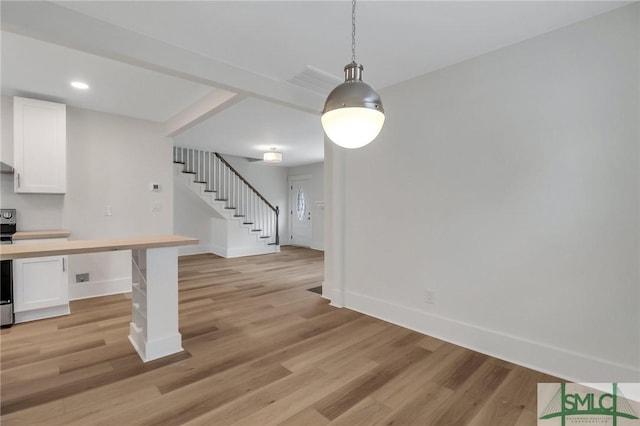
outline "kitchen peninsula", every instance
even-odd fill
[[[198,240],[194,238],[172,235],[116,239],[64,241],[0,246],[0,259],[8,260],[37,257],[80,254],[124,250],[132,250],[132,321],[130,325],[129,339],[143,361],[149,361],[182,351],[181,336],[178,330],[178,279],[177,246],[198,244]]]

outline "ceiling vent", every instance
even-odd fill
[[[319,94],[325,96],[335,87],[343,82],[342,79],[332,74],[310,66],[307,66],[304,70],[287,81],[293,84],[307,89]]]

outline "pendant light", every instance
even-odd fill
[[[352,62],[344,67],[345,82],[334,88],[326,100],[321,120],[324,131],[331,141],[344,148],[359,148],[366,145],[375,139],[383,127],[385,117],[382,102],[378,93],[370,86],[362,81],[363,65],[356,63],[355,46],[356,24],[355,20],[356,0],[352,0]]]

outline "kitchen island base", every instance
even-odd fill
[[[178,262],[177,247],[184,245],[197,245],[198,239],[173,235],[103,240],[85,240],[17,245],[0,245],[0,259],[5,260],[22,259],[125,250],[131,250],[132,256],[132,320],[130,325],[129,340],[143,361],[146,362],[183,351],[178,322]]]
[[[132,319],[130,330],[129,339],[143,361],[149,361],[182,351],[181,338],[178,328],[178,286],[176,278],[178,274],[177,259],[177,248],[173,247],[168,248],[132,249]]]

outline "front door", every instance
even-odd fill
[[[290,214],[291,244],[308,247],[311,242],[312,227],[311,206],[311,202],[308,189],[310,180],[308,177],[291,177],[289,181],[290,185],[290,198],[289,202],[290,210]]]

